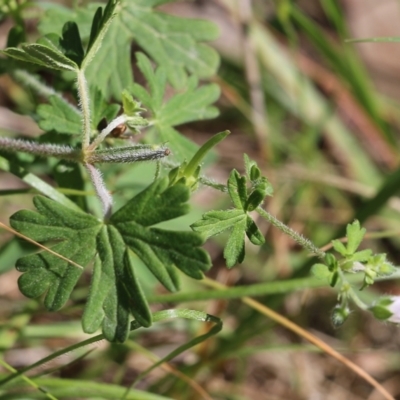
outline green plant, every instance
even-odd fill
[[[244,261],[246,238],[259,247],[266,242],[250,213],[256,213],[321,260],[311,269],[316,278],[339,290],[338,303],[331,317],[335,325],[341,325],[349,315],[351,301],[363,309],[369,309],[380,319],[398,321],[397,309],[390,307],[397,299],[387,298],[371,306],[362,301],[346,273],[362,272],[363,278],[362,289],[374,283],[377,278],[394,275],[396,271],[383,254],[374,255],[371,250],[357,251],[365,233],[356,220],[347,226],[347,246],[336,240],[332,245],[340,257],[325,252],[268,213],[262,206],[267,196],[272,196],[273,188],[255,161],[244,155],[244,175],[233,169],[226,185],[216,183],[202,174],[202,164],[212,148],[228,135],[227,130],[216,135],[199,148],[174,128],[186,122],[216,117],[218,110],[212,106],[220,94],[216,84],[199,84],[199,79],[213,75],[218,65],[218,57],[212,49],[200,42],[212,39],[216,33],[213,25],[202,21],[186,21],[154,12],[152,8],[166,1],[121,2],[110,0],[105,7],[81,9],[74,16],[67,10],[54,8],[41,23],[42,37],[34,44],[24,43],[25,34],[22,20],[15,9],[17,26],[11,30],[0,68],[48,103],[37,105],[34,113],[39,125],[47,133],[35,140],[0,137],[1,169],[12,171],[45,196],[36,196],[33,201],[36,210],[20,210],[10,218],[10,223],[17,233],[51,249],[18,258],[17,269],[24,274],[19,278],[19,288],[26,297],[35,298],[45,295],[44,304],[48,310],[57,311],[67,303],[83,271],[89,264],[93,264],[93,274],[82,317],[83,332],[91,334],[102,328],[102,335],[81,343],[76,347],[82,347],[103,337],[112,342],[124,343],[132,330],[151,326],[154,321],[177,316],[216,323],[214,328],[161,360],[156,366],[221,330],[221,323],[217,318],[192,311],[151,313],[139,271],[144,264],[169,292],[179,291],[180,284],[179,271],[199,281],[212,265],[208,253],[201,247],[206,239],[229,230],[229,237],[224,247],[224,256],[228,269]],[[113,206],[114,200],[97,164],[111,164],[116,168],[104,173],[111,181],[111,174],[118,172],[119,165],[141,161],[152,161],[157,164],[154,176],[145,189],[129,198],[115,211]],[[201,184],[228,193],[234,208],[206,212],[200,220],[191,224],[192,230],[171,230],[154,226],[187,214],[189,197]],[[27,172],[28,163],[18,152],[45,159],[45,168],[53,173],[58,184],[72,190],[68,196]],[[133,37],[150,58],[140,51],[135,54],[137,66],[146,81],[145,87],[133,81],[127,47]],[[44,70],[54,73],[55,86],[64,86],[76,101],[77,106],[68,102],[56,91],[44,84],[37,72]],[[90,179],[101,205],[101,210],[87,193],[84,169]],[[126,144],[127,139],[146,129],[142,144]],[[166,101],[165,94],[168,83],[177,91]],[[4,384],[22,375],[23,369],[0,382]],[[52,32],[62,27],[61,37]]]

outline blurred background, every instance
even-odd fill
[[[183,17],[208,19],[219,26],[221,37],[212,44],[222,56],[218,76],[212,78],[221,88],[218,119],[182,125],[180,132],[200,145],[218,131],[228,129],[233,133],[217,147],[218,160],[207,168],[206,175],[224,183],[233,167],[243,172],[243,152],[256,160],[274,187],[274,196],[264,205],[268,211],[321,247],[342,236],[346,224],[357,217],[369,232],[363,246],[385,254],[396,265],[400,264],[399,215],[400,157],[400,43],[349,43],[347,39],[386,37],[400,37],[400,3],[395,0],[302,0],[294,2],[287,0],[198,0],[165,4],[159,10]],[[182,371],[214,399],[325,399],[362,399],[377,400],[383,398],[371,386],[343,365],[241,302],[236,299],[170,304],[154,304],[154,310],[170,307],[195,308],[220,317],[225,322],[222,333],[171,361],[173,371]],[[342,327],[333,328],[330,318],[338,294],[331,288],[303,289],[283,294],[256,298],[303,327],[356,363],[377,380],[396,398],[400,398],[400,332],[398,327],[377,321],[371,315],[356,308]],[[90,276],[88,271],[68,307],[57,313],[46,312],[40,302],[26,299],[19,293],[16,280],[19,274],[13,268],[16,257],[30,249],[10,242],[11,234],[0,230],[0,323],[0,346],[8,363],[17,368],[30,364],[62,347],[83,339],[79,319]],[[153,361],[147,350],[160,357],[202,331],[196,324],[176,322],[157,326],[135,334],[135,340],[123,345],[98,344],[89,355],[72,353],[55,360],[53,376],[127,385]],[[213,267],[208,276],[226,285],[250,285],[309,276],[312,259],[289,238],[260,220],[259,225],[267,240],[262,249],[249,244],[244,264],[226,270],[222,253],[226,237],[217,237],[206,245],[213,259]],[[34,106],[24,90],[7,75],[0,75],[0,135],[36,136],[42,132],[30,116]],[[142,380],[136,387],[175,399],[195,399],[208,398],[201,390],[177,377],[177,373],[158,368]],[[0,220],[6,224],[10,215],[21,208],[31,208],[32,193],[12,174],[0,172]],[[226,197],[208,188],[196,192],[191,218],[195,221],[205,210],[231,207]],[[363,294],[371,302],[379,294],[400,294],[399,282],[388,281],[377,284]],[[33,41],[37,37],[36,26],[41,12],[33,6],[26,11],[28,29]],[[5,17],[0,23],[0,48],[4,48],[12,20]],[[184,290],[202,290],[202,285],[183,278]],[[150,277],[147,290],[151,294],[164,292]],[[146,181],[154,173],[148,166],[136,173]],[[117,191],[126,188],[126,181],[115,181]],[[74,2],[59,2],[71,6]]]

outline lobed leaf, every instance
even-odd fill
[[[188,213],[189,209],[186,203],[189,198],[189,190],[183,185],[176,185],[169,187],[169,182],[167,178],[156,180],[156,181],[145,190],[138,194],[115,213],[111,216],[111,222],[114,224],[130,222],[134,222],[146,227],[184,215]]]
[[[219,112],[217,108],[209,105],[214,103],[220,97],[220,90],[218,85],[214,84],[210,84],[199,87],[196,77],[190,77],[187,87],[183,93],[178,93],[162,106],[156,114],[156,123],[162,126],[174,126],[193,121],[211,119],[219,115]]]
[[[134,269],[125,245],[118,231],[112,226],[104,226],[97,238],[98,255],[95,261],[89,297],[85,307],[82,323],[84,331],[88,333],[94,333],[101,325],[103,333],[107,340],[115,342],[124,342],[129,332],[130,320],[130,314],[134,315],[135,319],[143,326],[151,326],[152,318],[145,297],[139,283],[135,277]]]
[[[211,237],[219,234],[226,230],[231,228],[237,224],[243,223],[246,219],[246,217],[242,210],[238,209],[234,209],[228,210],[218,211],[216,210],[204,213],[202,219],[191,225],[193,230],[202,234],[207,238]]]
[[[254,245],[258,245],[259,246],[265,243],[265,239],[263,235],[255,223],[250,216],[247,216],[246,223],[246,234],[249,239]]]
[[[54,95],[49,97],[49,104],[42,104],[38,106],[37,111],[39,119],[38,123],[39,127],[45,131],[55,131],[59,133],[76,135],[80,133],[82,128],[81,116],[79,111],[58,96]]]
[[[33,62],[51,69],[69,71],[75,71],[78,69],[78,65],[67,57],[60,51],[58,51],[53,48],[48,47],[41,44],[26,44],[22,46],[22,50],[31,58],[31,62]]]
[[[246,210],[245,205],[246,207],[247,198],[246,177],[242,176],[234,169],[231,173],[228,180],[228,191],[232,201],[236,208],[239,209]]]
[[[366,228],[361,228],[360,225],[359,221],[355,220],[352,224],[348,224],[346,229],[347,235],[347,250],[348,254],[352,254],[355,253],[361,242],[366,232]]]
[[[169,82],[176,88],[186,87],[186,71],[199,77],[210,77],[215,73],[219,64],[218,53],[210,47],[198,42],[209,40],[214,40],[218,33],[215,25],[207,21],[181,18],[154,11],[153,7],[162,3],[160,2],[150,2],[146,0],[140,0],[133,2],[129,2],[124,10],[120,15],[119,22],[123,28],[130,31],[133,38],[158,64],[165,67]]]
[[[247,181],[246,176],[241,176],[236,170],[232,170],[227,183],[227,189],[235,208],[230,210],[212,211],[203,214],[202,219],[191,225],[193,230],[202,234],[207,238],[218,234],[226,230],[231,230],[229,238],[224,249],[224,257],[229,268],[244,260],[245,252],[245,235],[255,245],[259,246],[265,243],[265,238],[253,220],[248,214],[259,206],[267,195],[272,195],[272,188],[265,177],[260,176],[261,172],[255,162],[250,160],[246,154],[244,158],[246,173],[250,178],[252,186],[249,193],[246,183]]]
[[[345,245],[341,242],[338,240],[332,240],[331,242],[334,249],[340,254],[345,257],[347,254],[347,249]]]
[[[189,197],[189,190],[183,183],[168,187],[168,179],[164,178],[156,181],[124,206],[111,217],[110,221],[118,230],[126,243],[141,259],[162,284],[170,291],[176,291],[180,287],[175,267],[181,270],[186,274],[196,279],[202,279],[202,272],[207,270],[211,266],[208,254],[199,247],[203,242],[202,237],[193,232],[179,232],[147,227],[188,213],[186,202]]]
[[[96,54],[97,62],[91,64],[88,68],[88,76],[97,81],[107,83],[106,95],[119,98],[123,89],[131,85],[133,81],[130,65],[130,46],[132,40],[136,41],[143,50],[159,65],[164,65],[167,79],[176,88],[182,88],[186,86],[187,72],[199,78],[206,78],[212,76],[216,73],[219,63],[219,57],[215,50],[202,42],[216,39],[218,32],[216,25],[207,21],[182,18],[155,11],[153,8],[163,3],[162,1],[125,1],[121,5],[122,10],[113,21],[108,30],[107,36],[103,39],[101,47]],[[101,20],[107,13],[102,14],[98,11],[92,20],[95,4],[89,4],[87,9],[78,9],[75,13],[61,7],[49,9],[41,20],[39,28],[43,34],[60,31],[64,22],[73,21],[78,23],[83,38],[89,38],[89,45],[90,53],[94,52],[93,38],[99,30]]]
[[[228,268],[232,268],[235,264],[243,262],[245,255],[245,250],[244,233],[246,229],[246,218],[244,218],[234,225],[224,250],[224,257],[226,260],[226,264]]]
[[[164,65],[154,70],[148,58],[143,53],[137,53],[138,62],[138,66],[145,77],[148,83],[149,90],[147,92],[140,84],[132,84],[131,89],[132,93],[148,108],[152,111],[154,120],[153,124],[162,141],[167,142],[174,151],[174,156],[181,161],[190,156],[197,150],[197,146],[177,132],[173,127],[187,122],[212,118],[218,115],[218,111],[215,107],[211,106],[219,97],[220,91],[217,85],[211,84],[198,87],[198,80],[194,76],[189,79],[187,88],[182,93],[178,93],[167,101],[163,101],[166,84],[167,71]]]
[[[95,218],[89,215],[69,209],[47,198],[36,196],[33,201],[37,211],[20,210],[10,218],[10,225],[19,232],[38,242],[52,241],[57,243],[50,249],[84,267],[93,259],[96,250],[95,238],[101,226],[100,222]],[[37,297],[47,292],[45,299],[45,305],[50,310],[58,310],[65,304],[82,272],[82,270],[48,252],[42,252],[20,258],[17,263],[17,269],[24,273],[19,279],[19,287],[22,293],[28,297]]]
[[[74,211],[52,200],[38,196],[33,199],[37,211],[22,210],[11,216],[11,225],[19,232],[40,243],[53,244],[51,250],[84,267],[95,259],[90,292],[85,308],[82,322],[85,333],[93,333],[101,326],[106,338],[111,341],[123,342],[129,333],[130,315],[134,316],[137,323],[143,326],[151,326],[152,318],[145,296],[137,276],[137,271],[130,253],[133,250],[137,255],[167,289],[175,291],[179,288],[178,269],[196,279],[200,279],[211,264],[208,254],[200,247],[204,240],[196,232],[172,231],[152,227],[153,225],[188,213],[187,201],[189,197],[189,189],[181,183],[170,187],[168,179],[164,178],[156,181],[146,189],[131,200],[111,217],[107,225],[90,215],[78,211]],[[50,310],[57,310],[65,304],[83,271],[66,260],[47,252],[42,252],[20,258],[17,262],[17,267],[23,274],[19,280],[20,291],[28,297],[36,297],[46,294],[45,305]]]
[[[82,65],[82,69],[86,68],[92,60],[95,55],[99,50],[101,48],[104,37],[110,27],[110,25],[116,14],[115,10],[119,2],[116,0],[109,0],[103,12],[102,6],[98,8],[93,18],[92,22],[90,35],[87,50]]]

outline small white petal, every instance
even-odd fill
[[[392,296],[391,298],[392,302],[387,308],[392,314],[392,316],[387,320],[391,322],[400,324],[400,296]]]

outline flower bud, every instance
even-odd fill
[[[351,311],[347,305],[339,305],[338,303],[332,311],[331,318],[332,323],[334,327],[338,327],[342,325],[346,320],[350,314]]]
[[[388,321],[393,323],[400,324],[400,296],[387,296],[381,298],[372,305],[369,309],[377,319],[384,320]]]

